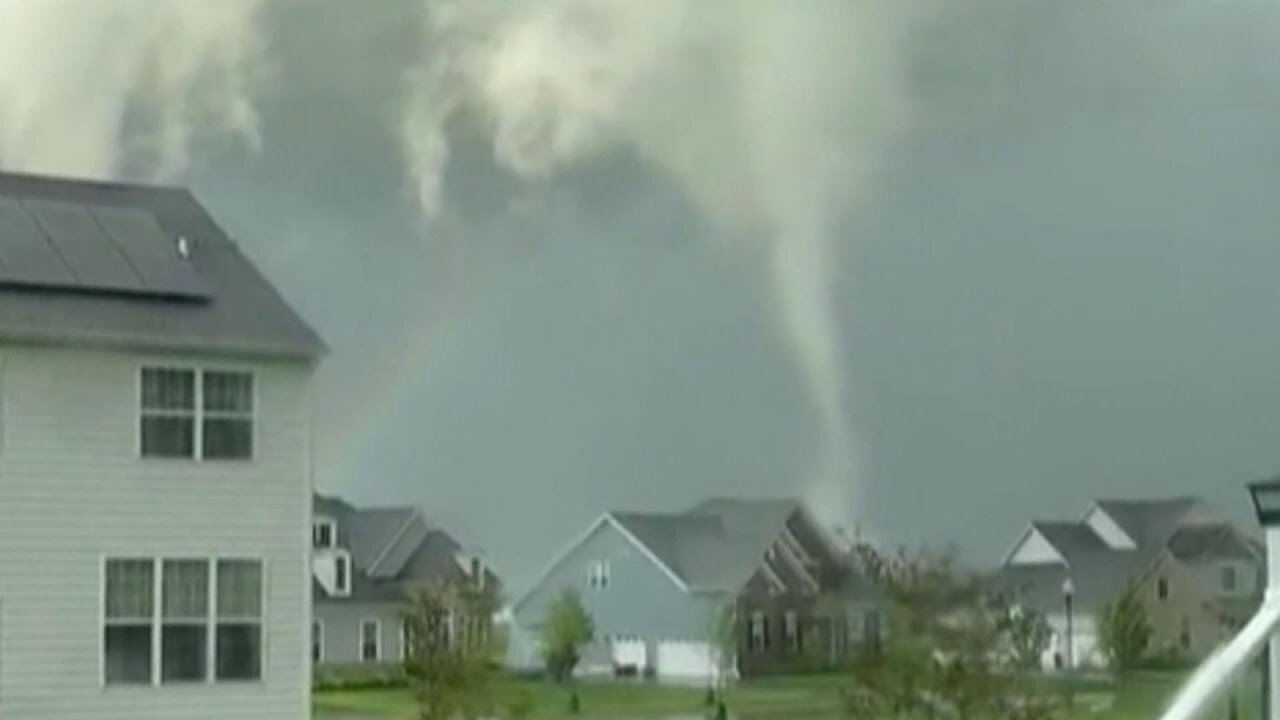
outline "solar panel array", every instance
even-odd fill
[[[211,292],[188,258],[181,256],[175,238],[169,237],[152,214],[136,207],[76,204],[47,199],[0,197],[0,286],[195,299],[207,299]]]

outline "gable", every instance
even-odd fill
[[[1065,559],[1062,555],[1048,540],[1043,534],[1033,527],[1029,527],[1020,540],[1010,552],[1006,561],[1007,564],[1025,565],[1046,564],[1065,564]]]
[[[1131,550],[1136,548],[1135,540],[1128,535],[1116,520],[1107,513],[1100,507],[1094,506],[1085,518],[1085,522],[1110,548],[1118,550]]]
[[[512,604],[512,613],[522,613],[527,605],[550,592],[557,594],[565,587],[579,589],[584,586],[589,568],[587,564],[604,560],[614,556],[645,563],[669,585],[684,593],[688,588],[679,576],[610,514],[606,513],[588,527],[587,531],[568,546],[566,550],[559,554],[526,592]]]

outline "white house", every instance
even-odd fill
[[[149,719],[299,720],[309,716],[310,534],[310,379],[324,346],[186,190],[0,174],[0,549],[0,717],[26,720]]]

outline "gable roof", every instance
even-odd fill
[[[463,547],[444,530],[430,526],[418,509],[409,506],[355,507],[339,498],[316,493],[313,499],[313,515],[334,519],[337,528],[335,543],[350,553],[352,569],[352,593],[337,599],[361,601],[402,601],[407,586],[427,580],[460,579],[465,572],[456,559]],[[313,582],[315,597],[331,598],[318,582]],[[498,582],[497,577],[485,567],[486,582]]]
[[[1104,499],[1096,501],[1095,505],[1112,518],[1139,547],[1147,544],[1163,544],[1168,540],[1190,512],[1203,504],[1198,498],[1191,496],[1180,496],[1164,499],[1143,500],[1123,499]]]
[[[183,351],[307,360],[325,353],[325,345],[250,262],[187,189],[0,173],[0,342]],[[186,238],[187,258],[178,252],[178,238]]]

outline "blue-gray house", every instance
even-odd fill
[[[799,501],[788,499],[720,499],[708,500],[680,513],[606,512],[560,555],[528,592],[511,605],[508,662],[514,669],[533,670],[542,666],[538,631],[549,605],[567,589],[576,590],[594,620],[597,640],[586,650],[578,671],[587,674],[651,673],[667,681],[703,681],[717,674],[714,645],[709,640],[716,612],[730,603],[735,607],[737,646],[732,665],[734,675],[760,674],[833,665],[861,643],[878,637],[880,612],[877,596]]]

